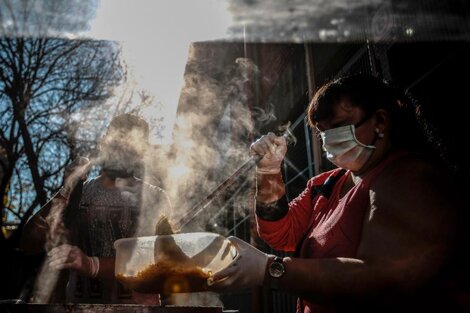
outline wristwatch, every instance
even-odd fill
[[[276,256],[270,264],[269,263],[268,272],[269,273],[271,280],[270,278],[271,284],[271,288],[276,289],[278,289],[279,282],[279,278],[281,278],[284,274],[286,270],[285,265],[283,261],[283,258],[281,257]]]

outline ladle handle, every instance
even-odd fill
[[[212,192],[208,194],[205,198],[200,201],[189,210],[186,215],[182,217],[176,225],[175,225],[177,229],[181,229],[183,227],[203,211],[212,201],[216,197],[222,192],[226,190],[230,186],[240,177],[246,173],[256,165],[263,157],[259,155],[253,155],[240,167],[229,177],[215,188]]]
[[[229,177],[219,185],[203,199],[200,201],[189,210],[186,215],[181,218],[175,225],[175,226],[178,231],[192,220],[206,208],[210,204],[212,200],[234,183],[237,179],[246,173],[255,166],[264,157],[259,155],[253,155],[240,167]],[[291,145],[296,143],[296,139],[289,128],[290,121],[285,127],[282,132],[281,136],[285,138],[287,145]]]

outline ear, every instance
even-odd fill
[[[375,112],[374,117],[374,128],[378,128],[382,134],[388,130],[390,123],[390,117],[389,113],[385,110],[384,109],[380,109]]]

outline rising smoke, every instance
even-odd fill
[[[249,158],[248,152],[250,143],[254,140],[255,122],[271,122],[275,116],[270,112],[263,112],[259,109],[253,110],[255,99],[254,88],[260,74],[258,67],[250,59],[234,57],[231,61],[217,59],[210,53],[217,53],[217,47],[209,52],[201,50],[197,45],[192,47],[185,75],[185,84],[180,97],[178,117],[174,130],[174,140],[172,156],[169,160],[170,173],[165,180],[165,188],[169,191],[174,204],[176,221],[200,200],[211,193],[218,184],[228,177]],[[248,207],[246,190],[236,194],[236,188],[215,200],[212,208],[208,208],[208,212],[201,214],[189,230],[204,229],[215,214],[219,214],[228,201],[236,211],[236,218],[246,216]],[[218,229],[222,234],[226,234],[223,229]]]
[[[124,171],[128,170],[145,181],[156,182],[166,190],[172,202],[173,212],[163,212],[159,204],[152,203],[149,195],[142,194],[142,211],[135,236],[152,235],[159,216],[163,213],[169,216],[171,222],[176,224],[198,201],[210,194],[219,183],[228,177],[249,158],[249,144],[261,134],[256,133],[257,126],[271,123],[276,120],[273,105],[268,105],[266,110],[255,106],[255,90],[256,81],[263,81],[260,71],[254,62],[250,59],[235,57],[231,60],[219,60],[192,46],[185,76],[185,83],[180,98],[178,116],[174,129],[172,145],[150,148],[140,134],[127,133],[123,136],[116,134],[101,142],[98,156],[91,159],[90,165],[100,165]],[[214,230],[223,235],[227,235],[229,231],[228,226],[218,222],[225,218],[229,212],[233,221],[242,219],[249,214],[249,200],[252,196],[253,188],[250,188],[250,174],[240,180],[234,187],[213,201],[211,206],[183,231]],[[220,301],[215,294],[203,293],[204,294],[179,295],[174,298],[175,303],[181,305],[220,305]],[[36,297],[41,304],[46,302],[58,278],[58,272],[46,268],[38,282],[53,287],[45,289],[36,288]]]

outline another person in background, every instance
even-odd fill
[[[22,250],[26,253],[36,253],[46,249],[48,253],[47,263],[51,269],[71,269],[64,297],[56,295],[52,299],[57,302],[106,303],[136,303],[159,304],[158,295],[140,295],[124,289],[114,278],[114,241],[121,238],[148,235],[154,235],[156,222],[161,215],[170,216],[171,206],[168,196],[161,188],[148,184],[142,180],[144,165],[144,156],[148,149],[149,131],[148,124],[142,118],[129,114],[123,114],[113,118],[104,137],[100,143],[98,161],[102,168],[100,175],[83,183],[86,173],[86,169],[90,164],[86,160],[80,164],[75,163],[68,170],[66,182],[67,187],[57,194],[57,198],[52,201],[65,201],[67,212],[61,212],[68,220],[69,228],[65,227],[60,214],[55,217],[51,211],[51,205],[47,205],[35,214],[26,224],[22,240]],[[78,182],[77,188],[82,190],[78,198],[74,197],[77,187],[72,192],[69,200],[70,188]],[[57,295],[62,292],[56,288]]]
[[[454,312],[461,308],[452,300],[453,288],[454,253],[458,243],[458,217],[463,206],[461,196],[449,173],[443,165],[429,154],[426,137],[418,122],[415,108],[404,95],[380,79],[362,74],[333,80],[320,88],[309,105],[307,113],[309,124],[320,134],[326,156],[337,168],[310,179],[304,191],[291,202],[287,201],[280,166],[287,149],[285,139],[271,133],[259,139],[251,145],[251,153],[263,156],[257,167],[256,218],[259,235],[274,249],[296,253],[296,257],[281,258],[266,254],[237,238],[230,238],[239,250],[239,255],[230,266],[214,275],[213,290],[230,291],[262,285],[269,286],[298,296],[297,312],[353,312],[373,309],[379,312],[431,311]]]

